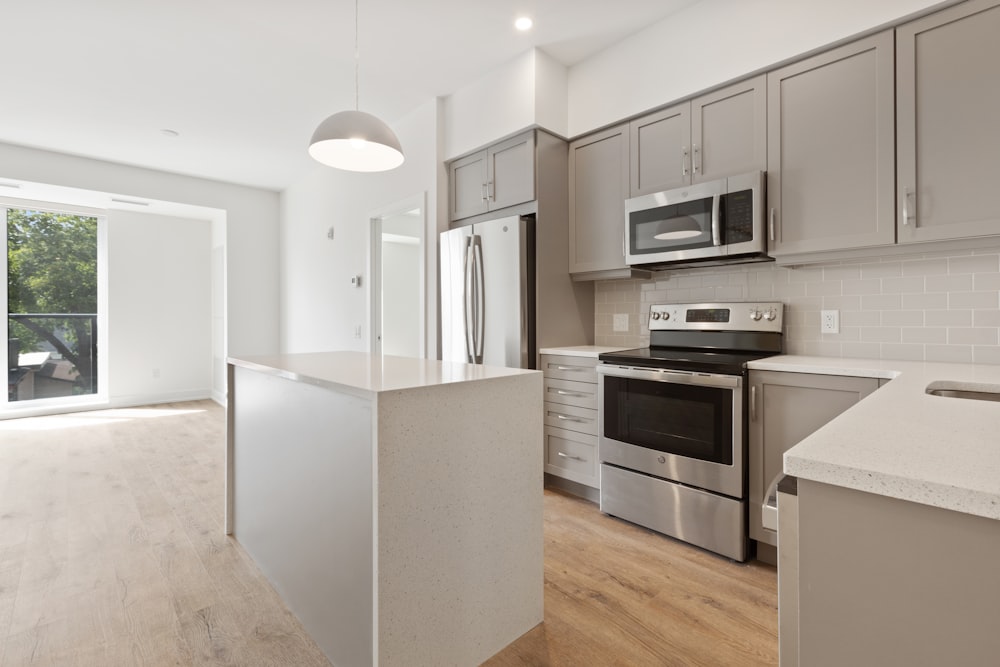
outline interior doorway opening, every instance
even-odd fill
[[[373,354],[422,358],[426,356],[426,301],[425,234],[426,222],[424,196],[421,194],[385,208],[370,216],[371,226],[370,258],[371,350]]]

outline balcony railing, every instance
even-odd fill
[[[12,401],[77,395],[96,394],[98,389],[97,364],[97,315],[92,313],[8,313],[8,400]]]

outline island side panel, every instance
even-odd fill
[[[807,480],[798,479],[799,516],[799,665],[813,667],[852,665],[996,665],[1000,647],[1000,577],[996,576],[1000,547],[1000,521]]]
[[[377,472],[377,572],[378,662],[384,667],[401,666],[478,665],[543,620],[543,572],[542,373],[529,374],[380,394],[378,399]]]
[[[373,665],[372,405],[371,401],[309,384],[236,367],[233,409],[233,527],[235,536],[334,665]]]

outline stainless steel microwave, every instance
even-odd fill
[[[631,198],[626,201],[626,261],[628,265],[656,269],[692,263],[730,263],[771,260],[766,254],[766,237],[764,215],[764,172],[757,171],[657,193]]]

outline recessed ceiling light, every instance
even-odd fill
[[[526,31],[532,28],[533,24],[533,20],[529,17],[523,16],[516,19],[515,24],[516,29],[522,31]]]
[[[170,129],[165,128],[160,130],[161,134],[168,137],[178,137],[180,132]]]

